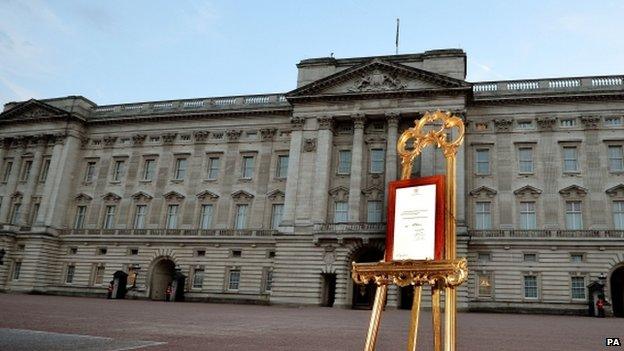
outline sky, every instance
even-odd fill
[[[400,53],[417,53],[439,48],[462,48],[467,54],[467,81],[474,81],[624,74],[624,1],[443,1],[366,1],[362,0],[264,1],[109,0],[105,1],[79,0],[0,0],[0,104],[32,98],[48,98],[81,94],[99,105],[154,100],[282,92],[295,89],[297,73],[296,63],[305,58],[333,56],[337,58],[395,54],[396,17],[400,18]]]

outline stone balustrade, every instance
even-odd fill
[[[624,230],[469,230],[468,235],[473,238],[557,238],[561,239],[572,238],[581,238],[585,239],[598,238],[624,238]]]
[[[315,224],[313,229],[315,233],[351,233],[355,232],[364,233],[385,233],[386,229],[386,223],[384,222],[373,223],[365,222],[352,222],[348,223],[327,223]]]
[[[600,76],[598,77],[580,77],[549,79],[527,80],[499,81],[497,82],[477,82],[473,84],[473,91],[476,97],[482,97],[512,94],[524,94],[528,92],[544,93],[561,91],[562,90],[568,91],[573,90],[581,91],[604,90],[624,90],[624,76]]]
[[[162,236],[188,236],[211,237],[273,237],[278,232],[275,230],[243,229],[153,229],[63,229],[59,231],[59,235],[72,236]]]

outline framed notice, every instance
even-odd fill
[[[386,261],[417,260],[436,260],[443,259],[444,253],[444,200],[445,196],[444,181],[444,176],[433,176],[421,178],[395,181],[389,183],[389,191],[386,244]]]

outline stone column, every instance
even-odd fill
[[[365,120],[365,116],[362,114],[355,114],[351,116],[354,123],[353,144],[352,149],[349,197],[349,222],[360,222],[360,205],[361,191],[363,151],[363,132]]]
[[[383,216],[385,219],[387,212],[387,206],[389,183],[397,179],[397,148],[398,132],[399,114],[397,113],[391,112],[386,114],[388,131],[387,132],[386,158],[385,163],[385,188],[384,207]]]
[[[294,117],[291,119],[292,127],[292,131],[290,137],[290,141],[289,162],[287,174],[284,208],[283,218],[281,226],[288,227],[293,227],[295,220],[296,194],[298,186],[299,170],[300,165],[301,149],[303,134],[303,126],[305,122],[305,118],[299,117]]]
[[[322,223],[326,222],[328,202],[328,192],[330,177],[332,146],[333,142],[332,119],[330,116],[317,117],[318,124],[317,153],[316,158],[315,181],[313,191],[313,212],[312,219],[313,223]]]

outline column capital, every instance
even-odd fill
[[[324,116],[319,116],[317,117],[318,125],[319,130],[331,130],[333,126],[333,119],[331,116],[327,115],[322,115]]]
[[[292,127],[293,130],[302,130],[305,123],[305,117],[294,117],[296,116],[290,118],[290,120]]]
[[[355,113],[350,116],[354,124],[354,128],[357,129],[363,129],[366,118],[365,114],[361,113]]]
[[[400,114],[397,112],[386,112],[385,115],[387,122],[388,126],[391,127],[398,127],[398,123],[400,119]]]

